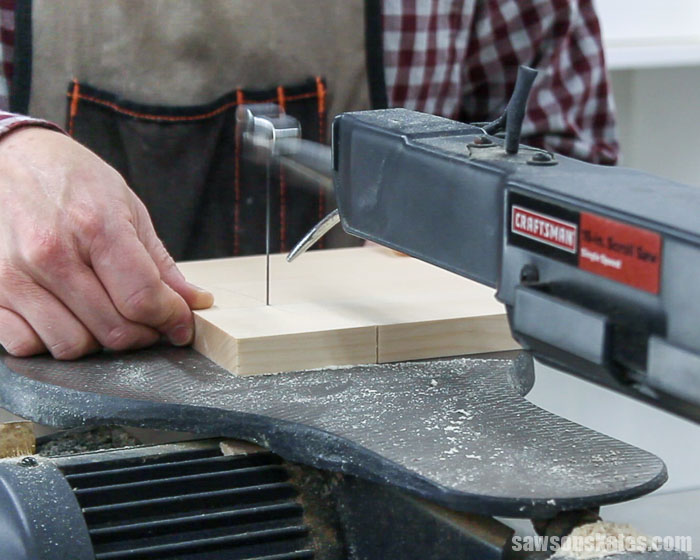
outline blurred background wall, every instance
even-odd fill
[[[642,169],[683,182],[700,186],[700,139],[698,135],[700,126],[700,1],[689,0],[597,0],[596,7],[601,21],[618,114],[623,155],[623,165]]]

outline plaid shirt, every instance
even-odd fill
[[[513,88],[518,66],[524,63],[540,70],[531,95],[523,128],[524,142],[595,163],[615,164],[618,156],[612,96],[605,67],[600,28],[591,0],[383,0],[383,36],[385,76],[389,105],[423,111],[469,122],[491,121],[502,112]],[[0,109],[8,109],[8,93],[12,78],[12,61],[14,38],[14,0],[0,0],[0,41],[2,45],[2,74],[0,78]],[[0,111],[0,134],[18,126],[44,123]]]

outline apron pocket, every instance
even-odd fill
[[[67,129],[72,137],[95,152],[120,173],[149,209],[156,231],[175,260],[201,259],[261,253],[265,252],[265,171],[242,157],[235,135],[235,112],[238,105],[245,103],[277,103],[301,122],[303,138],[319,142],[326,142],[326,88],[322,78],[312,78],[299,85],[263,90],[236,90],[209,104],[191,107],[154,106],[134,103],[102,90],[74,81],[68,88]],[[328,211],[324,193],[300,188],[281,174],[275,173],[271,188],[272,252],[287,251]]]

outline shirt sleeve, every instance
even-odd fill
[[[59,126],[47,121],[33,118],[23,115],[0,111],[0,138],[12,131],[22,127],[35,126],[46,128],[60,132],[64,132]]]

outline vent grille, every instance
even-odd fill
[[[184,451],[162,455],[99,462],[89,461],[62,466],[62,470],[82,509],[93,544],[96,560],[149,560],[153,559],[184,560],[293,560],[314,558],[308,527],[304,523],[302,506],[295,500],[297,493],[280,458],[265,452],[235,456],[222,456],[217,448]]]

